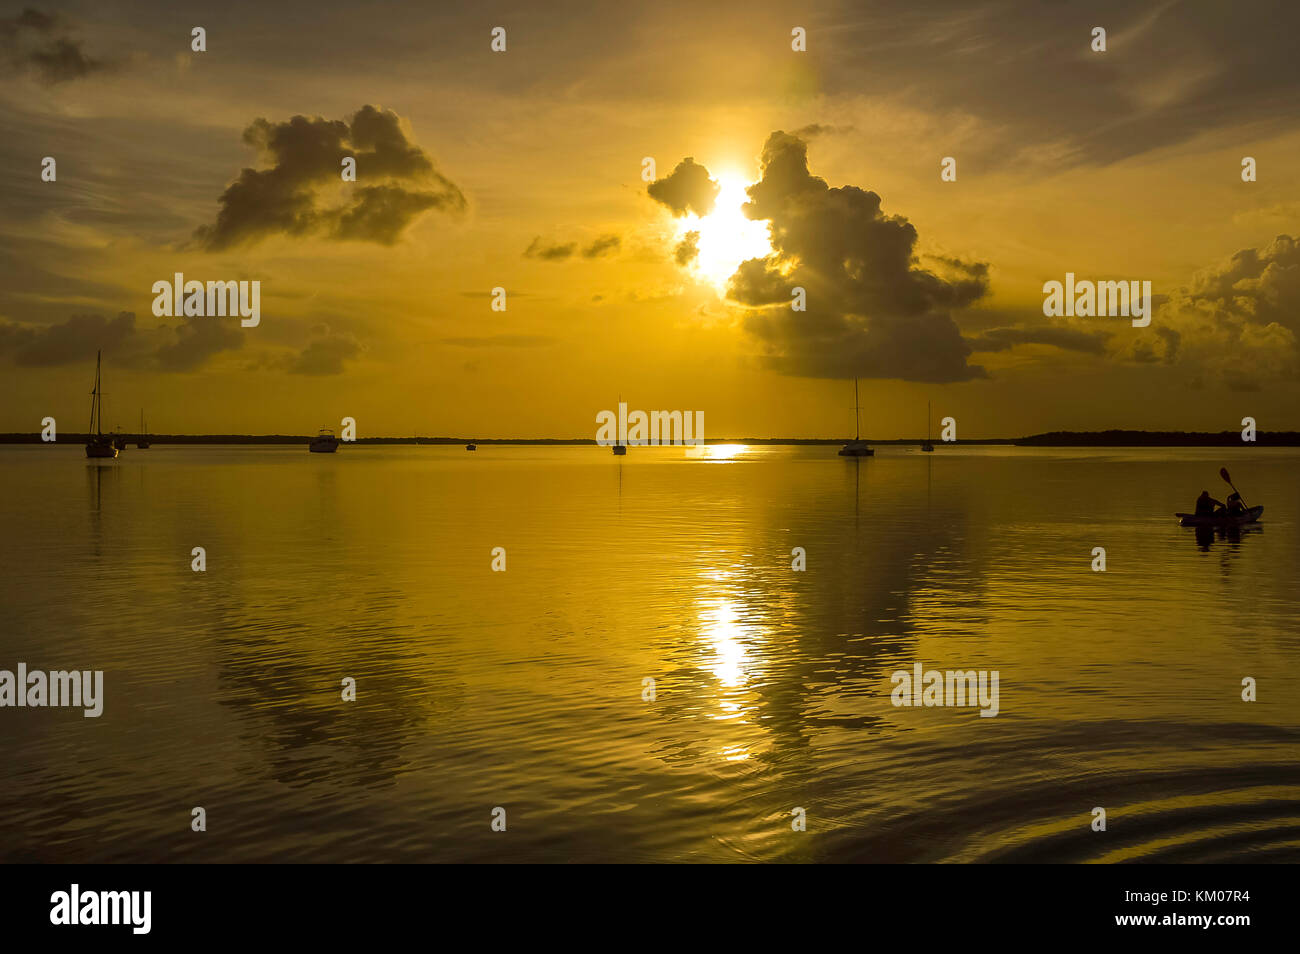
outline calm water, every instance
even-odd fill
[[[941,447],[932,455],[886,446],[870,461],[843,460],[830,448],[742,448],[705,460],[677,448],[634,449],[621,461],[602,448],[343,447],[337,455],[309,455],[303,447],[129,448],[117,462],[85,462],[80,447],[0,447],[0,668],[104,669],[105,713],[96,721],[70,709],[0,709],[0,856],[9,861],[490,860],[621,861],[1300,861],[1300,638],[1296,627],[1300,453],[1289,450],[1039,450]],[[890,674],[920,661],[926,668],[1000,671],[1000,710],[893,707]],[[1201,540],[1172,521],[1204,487],[1223,499],[1218,466],[1227,464],[1248,502],[1267,506],[1261,528]],[[1240,701],[1242,677],[1258,679],[1259,702]],[[191,807],[207,809],[208,831],[190,832]],[[489,830],[492,807],[506,807],[508,831]],[[206,547],[207,573],[191,572],[192,547]],[[1090,830],[1094,806],[1108,809],[1108,831]],[[491,572],[492,548],[506,548],[507,572]],[[807,572],[791,571],[792,547],[806,548]],[[791,832],[792,808],[807,810],[807,832]],[[1106,547],[1107,573],[1091,572],[1095,546]],[[342,678],[357,679],[357,701],[341,701]],[[656,700],[642,700],[645,678],[656,680]]]

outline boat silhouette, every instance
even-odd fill
[[[92,391],[92,401],[91,418],[85,452],[87,458],[117,458],[119,450],[111,436],[102,434],[101,352],[97,350],[97,357],[95,381]]]
[[[337,451],[340,441],[333,433],[332,429],[325,427],[321,427],[317,436],[312,439],[309,446],[309,451],[313,453],[333,453]]]
[[[855,378],[855,439],[847,443],[839,450],[838,455],[848,457],[867,457],[874,456],[874,450],[864,441],[860,439],[860,430],[859,413],[860,409],[858,397],[858,379]]]

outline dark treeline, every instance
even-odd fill
[[[1103,431],[1056,431],[1019,438],[964,440],[956,442],[963,445],[1071,446],[1127,446],[1146,447],[1169,446],[1300,446],[1300,431],[1258,432],[1253,445],[1243,441],[1239,431],[1208,432],[1107,430]],[[461,445],[472,442],[482,445],[596,445],[595,439],[422,437],[359,437],[354,444]],[[306,444],[312,440],[312,435],[172,435],[150,434],[146,437],[152,444],[214,444],[249,445]],[[847,438],[745,438],[707,438],[705,444],[804,445],[841,445]],[[0,433],[0,444],[42,443],[40,433]],[[921,438],[876,440],[863,438],[872,445],[919,445]],[[64,431],[56,443],[84,444],[90,435]],[[113,436],[128,444],[135,444],[140,435],[122,432]],[[944,442],[936,440],[933,444],[941,450]]]
[[[1095,432],[1062,431],[1052,432],[1021,438],[1013,442],[1017,445],[1030,446],[1294,446],[1300,445],[1300,432],[1291,431],[1275,432],[1257,432],[1253,445],[1243,440],[1241,432],[1237,430],[1214,432],[1108,430]]]
[[[410,437],[372,437],[355,439],[351,444],[398,444],[461,445],[472,442],[481,445],[597,445],[595,438],[500,438]],[[227,444],[236,445],[305,444],[313,440],[311,435],[169,435],[149,434],[146,439],[153,444]],[[712,438],[704,440],[706,444],[805,445],[831,446],[844,444],[848,438],[747,438]],[[0,443],[42,443],[40,434],[0,433]],[[916,445],[922,443],[922,438],[908,439],[868,440],[872,445]],[[63,432],[56,443],[81,444],[89,438],[87,434]],[[1008,445],[1016,442],[1010,439],[980,439],[959,442],[970,445]],[[129,445],[137,442],[139,435],[124,432],[111,435]]]

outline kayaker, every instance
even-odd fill
[[[1239,493],[1233,492],[1227,499],[1225,509],[1228,514],[1240,514],[1246,511]]]
[[[1211,516],[1218,510],[1225,509],[1225,504],[1210,496],[1208,490],[1203,490],[1197,500],[1195,507],[1195,516]]]

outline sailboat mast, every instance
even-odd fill
[[[97,435],[102,434],[102,411],[101,388],[101,360],[102,352],[97,351],[97,361],[95,383],[92,393],[92,415],[91,426]]]
[[[930,440],[931,432],[931,406],[929,401],[927,401],[927,444]]]
[[[855,376],[855,441],[860,440],[860,409],[858,393],[858,380]]]
[[[92,388],[92,401],[90,421],[88,425],[88,434],[94,432],[95,424],[95,416],[97,397],[99,370],[98,353],[97,355],[97,368],[95,382]]]

